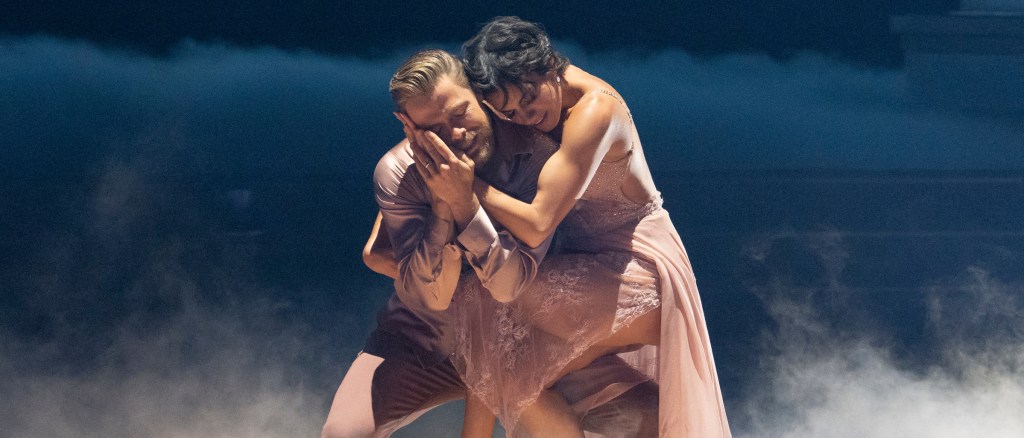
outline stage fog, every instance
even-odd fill
[[[359,254],[375,214],[370,175],[379,156],[403,137],[385,88],[390,74],[414,48],[368,59],[185,42],[166,56],[142,55],[49,36],[0,39],[0,384],[0,420],[7,436],[170,437],[199,436],[276,437],[317,436],[337,384],[374,324],[375,312],[391,292],[391,283],[363,267]],[[697,57],[676,50],[637,55],[620,51],[585,51],[565,42],[569,59],[614,84],[629,102],[660,192],[695,265],[731,422],[738,437],[1021,436],[1024,432],[1024,275],[1024,218],[1024,119],[1019,112],[931,104],[904,70],[862,67],[808,52],[779,60],[756,54]],[[457,406],[432,413],[400,436],[449,437],[460,412]]]

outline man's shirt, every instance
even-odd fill
[[[423,366],[435,365],[448,356],[438,342],[447,325],[446,314],[425,308],[421,297],[456,287],[464,259],[472,268],[476,278],[488,290],[518,291],[532,281],[550,243],[550,239],[536,248],[529,248],[491,220],[481,207],[465,229],[457,234],[453,222],[438,219],[431,210],[429,190],[414,166],[411,149],[407,141],[403,141],[390,150],[378,163],[374,175],[376,199],[398,264],[399,276],[395,282],[395,293],[378,316],[378,328],[413,345]],[[531,200],[535,194],[538,176],[544,164],[557,147],[554,142],[534,129],[494,120],[494,154],[485,166],[478,166],[477,175],[501,191],[525,201]],[[374,339],[372,335],[366,351],[378,355],[386,352],[374,352]]]

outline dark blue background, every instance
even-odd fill
[[[437,14],[433,5],[317,3],[204,5],[176,2],[5,5],[0,16],[0,121],[0,393],[16,394],[0,404],[0,418],[14,436],[315,436],[340,377],[372,328],[375,311],[390,293],[390,283],[364,268],[358,256],[375,212],[370,175],[378,156],[402,137],[385,92],[388,76],[416,46],[453,48],[495,13],[514,13],[543,22],[574,63],[612,82],[631,105],[653,173],[696,269],[731,420],[739,436],[822,436],[845,430],[853,436],[964,436],[961,431],[1021,431],[1015,408],[1024,406],[1024,384],[1021,380],[1021,255],[1024,248],[1024,125],[1018,115],[931,108],[910,97],[897,39],[886,30],[889,13],[949,11],[951,2],[681,2],[641,8],[569,1],[556,8],[526,2],[514,9],[481,4]],[[404,433],[448,437],[457,409],[436,414]]]

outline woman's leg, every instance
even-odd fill
[[[531,437],[583,437],[582,426],[569,406],[562,397],[548,389],[543,391],[537,401],[523,412],[521,422]],[[588,365],[599,357],[619,351],[628,346],[641,344],[656,345],[660,340],[661,306],[649,311],[601,342],[589,348],[562,369],[559,378],[570,372],[576,371]]]
[[[520,418],[520,424],[524,428],[531,438],[563,438],[584,438],[583,430],[578,418],[563,398],[549,389],[542,391],[536,402],[524,410]]]
[[[600,346],[613,347],[623,347],[636,344],[653,345],[658,345],[660,342],[661,324],[661,305],[649,311],[638,317],[627,326],[622,328],[612,335],[596,344]]]
[[[658,306],[632,321],[630,325],[621,329],[614,334],[586,350],[579,356],[570,362],[557,377],[560,378],[571,372],[584,368],[596,359],[605,355],[620,352],[626,347],[637,345],[657,345],[660,341],[661,306]]]

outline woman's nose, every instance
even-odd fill
[[[526,109],[522,109],[517,111],[515,115],[516,115],[514,122],[518,124],[527,124],[533,119],[534,115],[534,111]]]

